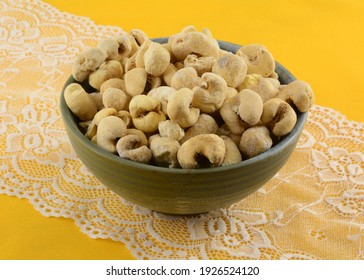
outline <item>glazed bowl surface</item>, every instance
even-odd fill
[[[64,99],[64,89],[71,83],[76,82],[72,76],[65,83],[60,96],[60,111],[69,140],[75,152],[86,167],[101,183],[117,194],[129,201],[149,209],[170,214],[197,214],[228,206],[241,200],[259,189],[281,169],[288,159],[295,148],[307,118],[307,113],[297,113],[297,122],[293,130],[278,143],[269,150],[253,158],[231,165],[219,167],[198,169],[182,169],[161,167],[139,163],[121,158],[104,150],[93,143],[83,135],[79,128],[77,119],[68,108]],[[286,84],[295,80],[294,76],[280,64],[276,61],[276,71],[282,84]],[[219,41],[220,48],[235,53],[241,46],[227,42]],[[167,38],[152,39],[158,42],[166,42]],[[83,85],[86,90],[90,92],[87,85]]]

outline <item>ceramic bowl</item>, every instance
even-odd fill
[[[253,158],[231,165],[213,168],[197,169],[174,169],[143,164],[123,159],[100,148],[85,137],[78,128],[77,120],[67,106],[64,99],[64,90],[67,85],[76,81],[71,76],[65,84],[60,97],[60,111],[69,139],[74,150],[82,162],[95,177],[104,185],[122,197],[129,201],[149,209],[170,214],[194,214],[207,212],[211,210],[226,207],[241,200],[256,191],[275,175],[286,162],[295,148],[307,118],[307,113],[298,113],[297,123],[292,131],[268,151]],[[276,71],[282,84],[286,84],[296,79],[293,75],[280,64],[276,62]],[[219,41],[221,48],[235,53],[240,46],[235,44]],[[165,42],[168,38],[153,39],[159,42]]]

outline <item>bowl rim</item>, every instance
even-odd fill
[[[224,172],[237,169],[256,164],[261,161],[265,161],[278,155],[286,147],[295,142],[300,135],[306,122],[308,116],[308,112],[297,112],[297,121],[295,126],[292,131],[288,134],[274,146],[265,152],[252,158],[244,160],[238,163],[217,167],[194,169],[169,168],[135,162],[130,160],[124,159],[119,156],[106,151],[89,140],[80,130],[75,122],[75,118],[65,102],[64,95],[64,91],[67,85],[72,82],[77,82],[71,75],[64,84],[60,96],[59,106],[64,125],[66,126],[65,122],[67,122],[69,128],[68,132],[72,134],[89,149],[92,150],[100,156],[127,166],[131,168],[139,169],[145,171],[156,172],[180,175],[184,175],[193,174],[198,175]],[[276,61],[276,69],[280,68],[288,77],[292,81],[297,79],[286,68]],[[242,46],[239,45],[219,40],[217,40],[220,46],[223,45],[228,45],[236,49]],[[159,38],[152,39],[159,42],[165,42],[168,37],[163,37]]]

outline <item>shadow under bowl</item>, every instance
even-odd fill
[[[117,194],[129,201],[149,209],[168,214],[195,214],[207,212],[216,209],[226,207],[241,200],[256,191],[275,175],[287,161],[297,144],[307,118],[307,113],[298,113],[297,122],[293,130],[278,143],[269,150],[253,158],[231,165],[219,167],[200,169],[181,169],[161,167],[138,163],[121,158],[104,150],[90,141],[79,129],[77,119],[68,108],[64,99],[64,91],[67,85],[76,81],[71,76],[64,85],[60,98],[60,110],[67,134],[74,150],[82,162],[95,177],[104,185]],[[294,76],[280,64],[276,62],[276,71],[282,84],[287,84],[295,80]],[[219,41],[220,48],[235,53],[241,46],[227,42]],[[153,40],[161,43],[166,42],[167,38],[158,38]],[[88,85],[84,85],[86,90]]]

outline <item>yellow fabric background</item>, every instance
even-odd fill
[[[255,0],[240,1],[236,0],[184,1],[85,1],[65,1],[47,0],[47,2],[63,11],[93,19],[97,24],[121,26],[125,31],[136,27],[143,30],[151,37],[167,36],[177,32],[187,25],[194,25],[200,29],[208,26],[215,38],[240,44],[260,43],[268,47],[276,59],[286,67],[299,79],[305,80],[311,84],[316,94],[316,104],[330,107],[346,115],[349,120],[364,121],[364,115],[361,108],[364,103],[364,81],[362,77],[364,38],[361,34],[364,26],[364,1],[358,0],[279,1]],[[128,259],[133,258],[123,244],[107,240],[94,240],[81,233],[71,220],[60,218],[45,218],[39,213],[25,200],[0,195],[0,240],[1,244],[0,259]]]

